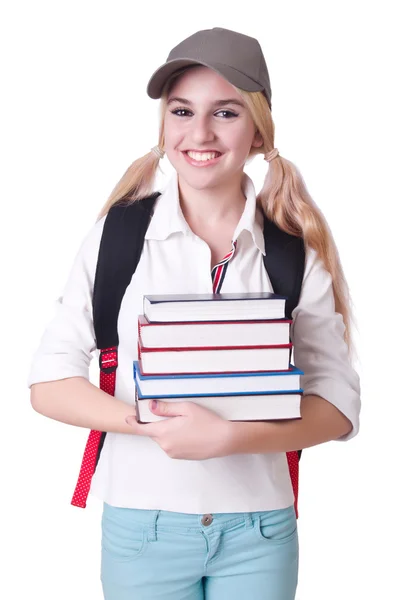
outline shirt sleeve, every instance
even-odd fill
[[[359,428],[359,417],[361,406],[359,377],[352,366],[347,345],[343,338],[345,329],[342,315],[335,311],[335,301],[332,284],[332,278],[315,251],[309,248],[306,254],[306,263],[300,300],[292,315],[294,320],[291,330],[291,340],[294,346],[294,361],[296,366],[304,372],[300,382],[305,395],[312,394],[320,396],[338,408],[352,422],[352,430],[347,434],[340,437],[338,441],[346,441],[357,435]]]
[[[93,325],[92,308],[92,297],[99,246],[106,215],[94,225],[81,244],[74,261],[62,294],[55,302],[55,314],[46,327],[31,362],[27,383],[29,388],[35,383],[53,381],[71,377],[80,376],[89,379],[89,368],[93,353],[96,349],[96,343]]]

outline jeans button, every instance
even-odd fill
[[[210,525],[213,521],[213,516],[210,514],[206,514],[202,517],[201,521],[204,526],[206,526]]]

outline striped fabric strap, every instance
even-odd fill
[[[86,503],[96,466],[101,438],[103,432],[94,430],[91,430],[88,437],[76,486],[72,499],[71,504],[77,507],[86,508]],[[113,396],[115,393],[116,371],[118,363],[118,353],[116,347],[112,347],[101,350],[99,359],[100,369],[100,389]]]
[[[221,288],[224,280],[229,263],[234,254],[236,250],[237,245],[237,241],[233,241],[231,250],[225,255],[225,257],[212,268],[211,274],[213,286],[213,293],[220,293]]]
[[[294,496],[294,506],[295,510],[296,518],[298,518],[298,502],[299,480],[299,456],[297,451],[292,451],[286,453],[289,470]]]

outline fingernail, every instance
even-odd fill
[[[152,409],[156,409],[157,407],[157,400],[152,400]]]

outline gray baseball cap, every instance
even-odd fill
[[[263,91],[271,110],[271,89],[268,71],[264,56],[259,42],[254,38],[231,30],[216,27],[211,29],[198,31],[181,42],[171,50],[166,62],[153,73],[147,85],[147,94],[154,99],[160,98],[165,83],[172,74],[183,67],[200,64],[208,67],[217,72],[233,85],[247,91]]]

